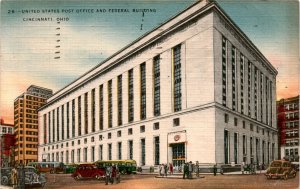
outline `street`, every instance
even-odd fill
[[[48,189],[57,188],[66,188],[79,189],[86,188],[90,189],[97,188],[108,188],[137,189],[199,189],[197,188],[206,189],[247,189],[257,189],[261,188],[268,189],[266,188],[279,189],[294,189],[299,188],[299,175],[294,178],[286,180],[277,179],[267,180],[263,174],[251,175],[219,175],[215,176],[211,175],[201,175],[202,178],[194,178],[190,180],[186,179],[187,180],[182,179],[180,175],[176,177],[160,178],[155,178],[156,175],[122,175],[121,184],[105,185],[104,181],[90,180],[84,180],[76,181],[68,174],[47,174],[47,182],[44,188]]]

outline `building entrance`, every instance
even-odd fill
[[[174,167],[181,167],[185,162],[185,143],[174,143],[176,144],[171,144],[172,150],[172,162]]]

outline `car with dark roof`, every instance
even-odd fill
[[[279,178],[287,180],[289,178],[295,178],[296,176],[296,171],[293,167],[291,163],[291,162],[284,160],[276,160],[272,161],[267,170],[266,174],[267,179],[275,178]]]
[[[86,163],[78,165],[75,171],[72,175],[72,177],[76,180],[85,179],[89,179],[94,178],[98,180],[100,180],[104,178],[105,174],[105,169],[103,168],[97,167],[96,164],[92,163]]]

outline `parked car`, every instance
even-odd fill
[[[64,167],[64,173],[66,174],[70,173],[74,173],[76,169],[77,165],[78,164],[71,163],[73,164],[65,164]]]
[[[11,179],[12,167],[8,167],[4,168],[1,168],[0,172],[1,170],[0,176],[1,174],[1,184],[4,185],[10,185],[12,183]]]
[[[89,164],[82,164],[78,165],[75,171],[72,175],[72,177],[76,180],[84,179],[89,178],[94,178],[99,180],[103,178],[104,178],[105,174],[105,169],[103,168],[98,167],[94,164],[93,163]]]
[[[39,171],[38,170],[31,166],[26,166],[24,167],[25,173],[25,185],[31,185],[29,186],[36,185],[41,185],[43,187],[46,183],[46,179],[44,174],[39,173]]]
[[[267,179],[276,178],[281,178],[287,180],[288,178],[292,178],[296,177],[296,171],[293,167],[291,163],[291,162],[283,160],[274,160],[269,166],[265,175],[266,175]]]

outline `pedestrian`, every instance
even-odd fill
[[[13,167],[11,177],[12,182],[13,186],[13,188],[17,188],[18,184],[18,178],[17,171],[16,167]]]
[[[199,167],[199,163],[200,162],[196,161],[196,167],[195,165],[196,173],[197,178],[199,178],[199,170],[200,172]]]
[[[173,164],[171,162],[169,165],[170,174],[172,175],[173,173]]]
[[[167,164],[164,164],[164,176],[167,177],[168,168]]]
[[[241,171],[243,175],[244,173],[244,169],[245,163],[243,161],[241,164]]]
[[[183,179],[188,178],[188,174],[189,170],[188,163],[184,163],[183,166]]]
[[[109,181],[110,183],[111,181],[112,167],[110,165],[106,165],[105,172],[105,185],[108,185]]]
[[[120,174],[118,164],[116,164],[115,168],[116,166],[116,182],[117,184],[120,183]]]
[[[162,176],[162,164],[159,164],[159,176]]]
[[[215,164],[213,168],[214,176],[216,176],[217,170],[217,165]]]
[[[191,179],[192,179],[193,165],[191,160],[188,165],[188,178]]]

